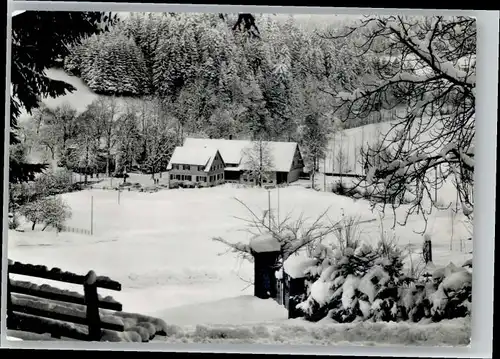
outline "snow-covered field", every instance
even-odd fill
[[[268,207],[268,191],[257,188],[242,188],[226,185],[213,188],[164,190],[154,193],[123,191],[118,204],[118,192],[96,189],[62,195],[72,209],[73,216],[66,224],[71,227],[91,229],[91,201],[93,201],[93,236],[69,233],[31,231],[26,224],[26,232],[8,231],[8,257],[12,260],[48,266],[83,274],[92,268],[99,275],[106,275],[122,283],[122,292],[101,292],[111,295],[123,304],[124,310],[159,317],[177,329],[167,340],[178,343],[203,342],[265,343],[337,345],[355,341],[359,344],[409,344],[446,345],[467,344],[471,325],[463,319],[436,324],[364,323],[344,325],[329,323],[307,323],[301,320],[288,320],[286,310],[271,300],[261,300],[253,297],[253,288],[245,282],[253,278],[253,264],[239,260],[220,243],[211,239],[218,236],[233,242],[249,240],[250,235],[244,231],[245,223],[235,217],[248,217],[248,211],[234,199],[240,199],[259,214]],[[373,221],[362,224],[362,238],[368,242],[375,242],[380,236],[380,225],[377,213],[371,213],[368,202],[304,188],[310,182],[300,181],[292,186],[279,189],[279,213],[282,218],[291,211],[295,217],[302,213],[313,219],[328,208],[331,220],[339,220],[342,213]],[[447,265],[451,260],[458,266],[470,258],[471,241],[462,241],[470,235],[458,218],[452,218],[449,211],[436,211],[430,216],[427,232],[433,238],[433,260],[436,265]],[[81,112],[95,97],[78,78],[69,77],[59,70],[49,70],[52,78],[68,80],[78,89],[75,93],[45,102],[51,107],[68,101]],[[422,217],[411,216],[406,227],[396,227],[394,233],[401,246],[411,245],[417,252],[422,247],[423,236],[415,232],[423,228]],[[344,138],[371,138],[379,124],[344,131]],[[446,187],[438,193],[445,204],[455,200],[454,188]],[[132,174],[128,181],[148,186],[152,184],[151,176]],[[271,191],[271,206],[275,214],[278,207],[278,188]],[[334,179],[319,174],[316,183],[329,187]],[[385,231],[392,226],[392,216],[388,213],[383,221]],[[55,283],[57,287],[79,290],[76,286]],[[105,179],[98,186],[111,186],[111,180]],[[354,140],[345,141],[345,147],[354,144]],[[168,180],[164,175],[159,182],[164,183]],[[122,180],[113,178],[113,186]]]
[[[251,280],[253,273],[252,264],[238,260],[221,244],[210,239],[216,235],[232,241],[248,241],[250,235],[242,230],[246,224],[234,217],[247,217],[246,209],[233,198],[239,198],[256,211],[267,209],[268,195],[267,190],[256,188],[242,188],[226,185],[213,188],[164,190],[156,193],[122,192],[119,205],[116,191],[88,190],[63,195],[73,210],[73,215],[67,224],[79,228],[90,228],[91,196],[94,203],[94,235],[32,231],[27,227],[25,232],[9,231],[8,255],[11,260],[45,265],[84,274],[90,269],[121,282],[123,287],[121,292],[110,294],[123,303],[125,312],[137,312],[162,318],[169,324],[185,326],[202,325],[264,325],[286,321],[286,311],[273,301],[263,301],[249,296],[253,290],[244,280]],[[302,212],[312,219],[330,206],[329,215],[332,219],[340,218],[341,214],[361,215],[361,219],[367,220],[376,218],[365,201],[358,201],[328,193],[314,191],[298,186],[279,189],[281,217],[291,211],[296,216]],[[434,262],[438,265],[445,265],[452,261],[460,266],[470,255],[460,251],[458,240],[468,234],[456,224],[453,248],[450,252],[450,219],[447,212],[438,212],[431,220],[429,231],[433,239]],[[422,221],[416,216],[404,227],[395,228],[402,245],[413,244],[418,250],[422,244],[422,237],[412,231],[421,229]],[[379,233],[378,221],[363,224],[363,238],[367,241],[376,241]],[[199,341],[199,328],[190,329],[186,327],[178,339],[182,341]],[[271,193],[272,208],[277,211],[278,193],[276,188]],[[278,324],[281,339],[293,329],[284,329]],[[309,340],[326,341],[325,337],[310,334]],[[56,284],[60,287],[76,290],[75,286]],[[387,217],[385,227],[390,228],[391,219]],[[277,340],[286,342],[291,338]],[[336,332],[334,338],[342,336]],[[270,334],[267,339],[276,337]]]

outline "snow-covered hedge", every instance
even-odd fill
[[[308,320],[317,321],[327,317],[341,323],[364,321],[397,321],[408,320],[416,322],[426,318],[433,321],[463,317],[470,314],[471,302],[471,272],[462,267],[457,267],[453,264],[433,270],[433,279],[428,281],[424,279],[407,277],[403,271],[403,259],[401,253],[396,250],[389,251],[383,246],[374,247],[364,244],[354,248],[348,247],[343,250],[331,250],[320,245],[316,251],[316,264],[307,269],[308,277],[308,286],[307,299],[298,305]]]

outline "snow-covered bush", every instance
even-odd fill
[[[72,173],[69,171],[61,169],[57,169],[57,170],[46,172],[40,175],[33,181],[23,183],[11,184],[9,187],[9,205],[15,209],[29,202],[33,202],[39,199],[53,195],[55,195],[82,189],[77,184],[73,184],[71,180]]]
[[[36,224],[41,223],[45,225],[42,230],[45,230],[49,225],[59,230],[60,230],[66,220],[71,217],[71,209],[60,197],[54,196],[50,196],[27,203],[20,208],[20,213],[28,220],[32,223],[32,230],[35,229]]]
[[[303,311],[306,319],[313,321],[317,321],[327,317],[341,323],[360,321],[393,321],[408,320],[416,322],[424,318],[435,321],[466,316],[470,314],[471,302],[471,273],[463,268],[459,268],[451,264],[446,267],[433,270],[433,281],[416,280],[405,275],[403,267],[403,252],[392,242],[388,242],[381,239],[376,247],[358,243],[354,246],[332,249],[325,246],[317,246],[315,254],[317,264],[308,268],[307,299],[297,306]]]
[[[431,314],[434,321],[459,317],[463,317],[470,314],[471,309],[472,281],[472,273],[463,267],[458,267],[451,263],[447,267],[436,269],[433,274],[433,286],[429,295],[429,301],[431,305]]]
[[[387,248],[380,244],[377,248],[359,242],[350,242],[347,246],[341,246],[332,251],[322,248],[317,250],[318,266],[309,269],[310,278],[308,292],[308,298],[298,306],[304,313],[307,320],[319,320],[326,316],[338,322],[343,323],[369,319],[378,320],[397,320],[399,311],[398,306],[398,289],[406,279],[402,272],[403,264],[401,254],[397,251],[387,252]]]
[[[432,282],[420,275],[423,271],[416,277],[409,275],[404,267],[405,252],[398,246],[396,237],[385,231],[381,219],[380,237],[376,245],[372,247],[361,241],[358,220],[352,217],[346,217],[341,220],[335,233],[339,244],[328,246],[318,244],[311,255],[316,261],[307,270],[307,299],[297,306],[304,312],[306,319],[316,321],[327,317],[341,323],[366,320],[379,321],[395,321],[404,320],[419,321],[425,317],[433,321],[463,317],[470,313],[471,293],[471,273],[464,268],[467,264],[459,268],[452,264],[444,268],[436,268],[431,262],[426,269],[432,276]]]

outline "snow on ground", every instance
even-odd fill
[[[300,345],[380,345],[382,342],[384,346],[416,345],[429,346],[456,346],[469,344],[471,331],[470,320],[462,318],[436,323],[423,324],[417,323],[379,323],[367,322],[344,324],[328,322],[311,323],[301,319],[285,320],[269,323],[234,325],[195,325],[172,328],[172,334],[165,338],[158,337],[154,341],[165,341],[169,343],[223,343],[242,344],[246,343]]]
[[[238,217],[247,217],[248,211],[233,198],[238,197],[258,213],[267,208],[268,194],[266,190],[257,188],[239,188],[229,185],[211,188],[164,190],[156,193],[122,192],[119,205],[116,191],[92,190],[70,193],[63,196],[73,210],[73,216],[66,224],[71,227],[90,229],[91,196],[94,204],[94,235],[32,231],[26,226],[26,232],[9,231],[9,258],[18,261],[45,265],[84,274],[92,268],[98,275],[106,275],[122,283],[122,292],[110,294],[123,303],[125,311],[154,315],[164,313],[167,309],[252,294],[253,288],[241,279],[251,280],[253,275],[252,264],[237,259],[220,243],[210,240],[217,235],[231,241],[249,242],[250,235],[241,229],[246,225]],[[367,202],[294,186],[280,189],[280,206],[282,219],[289,210],[297,217],[302,212],[312,220],[330,206],[329,215],[332,219],[340,218],[342,211],[347,215],[361,215],[361,219],[367,220],[377,218],[370,212]],[[450,251],[449,218],[443,214],[434,218],[434,224],[429,232],[433,239],[434,263],[445,265],[452,261],[460,266],[469,256],[458,250],[457,245]],[[403,246],[410,242],[419,250],[423,241],[421,235],[414,233],[422,223],[416,218],[405,227],[396,228]],[[367,240],[377,241],[378,225],[375,221],[364,224],[363,235]],[[277,193],[275,188],[271,193],[272,208],[277,209]],[[168,323],[172,323],[167,316],[162,318]],[[455,237],[460,232],[457,227]]]
[[[174,323],[178,325],[196,325],[201,323],[208,325],[238,325],[244,323],[256,323],[260,324],[284,320],[287,316],[287,312],[285,308],[272,299],[264,300],[258,298],[251,295],[245,295],[236,297],[229,298],[198,304],[181,306],[167,309],[156,314],[163,318],[168,318],[170,323]]]

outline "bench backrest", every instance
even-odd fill
[[[101,288],[116,291],[121,291],[121,284],[107,277],[97,275],[91,270],[85,276],[63,271],[58,268],[49,269],[42,266],[9,261],[8,272],[7,329],[27,331],[37,333],[49,333],[54,337],[66,337],[79,340],[100,341],[103,329],[118,331],[124,331],[123,323],[111,318],[101,316],[99,309],[122,311],[122,304],[109,297],[104,298],[98,295],[97,288]],[[11,274],[19,275],[81,285],[83,286],[83,294],[62,289],[45,284],[39,285],[9,278]]]

